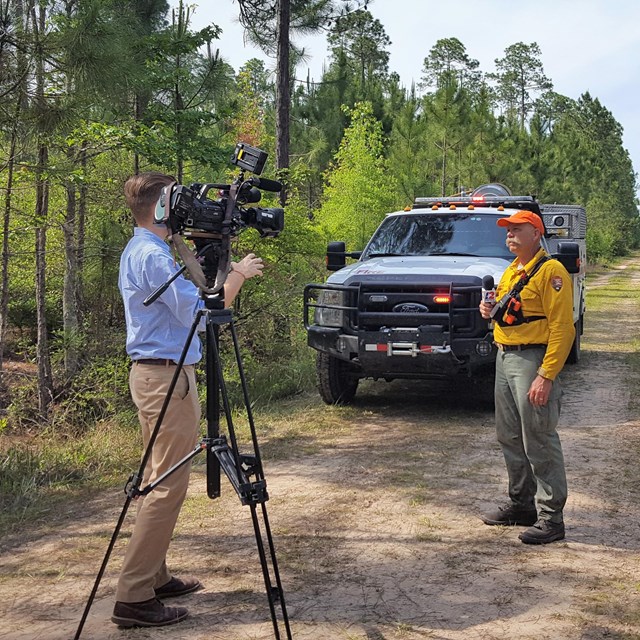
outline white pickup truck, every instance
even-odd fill
[[[496,350],[488,322],[481,318],[478,308],[484,278],[489,275],[497,282],[514,257],[505,246],[505,230],[497,226],[496,220],[521,209],[530,210],[542,216],[547,231],[543,243],[551,255],[562,262],[572,276],[576,337],[568,362],[578,362],[585,306],[586,218],[584,208],[576,205],[541,205],[533,196],[513,196],[505,186],[494,183],[478,188],[472,194],[442,198],[417,198],[411,209],[388,214],[362,252],[348,253],[343,242],[330,242],[327,251],[327,268],[336,272],[323,284],[310,284],[305,287],[304,320],[310,346],[317,350],[318,389],[327,404],[347,403],[354,399],[360,378],[391,380],[397,378],[423,379],[464,375],[469,377],[492,376]],[[356,262],[346,265],[346,257],[357,258]]]

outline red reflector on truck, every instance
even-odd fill
[[[381,344],[365,344],[365,349],[366,351],[387,352],[389,346],[385,343]]]

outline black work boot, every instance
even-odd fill
[[[510,502],[499,507],[495,510],[481,515],[482,521],[488,525],[501,525],[510,526],[515,525],[530,526],[537,522],[537,511],[532,507],[528,509],[524,509],[516,506]]]
[[[564,539],[565,535],[564,523],[556,523],[546,520],[539,519],[534,525],[524,531],[518,536],[521,541],[526,544],[544,544]]]

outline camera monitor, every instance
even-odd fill
[[[242,169],[258,175],[262,173],[268,154],[260,149],[251,146],[245,143],[237,143],[231,162]]]

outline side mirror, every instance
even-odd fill
[[[568,273],[573,274],[580,272],[580,248],[578,243],[570,242],[558,242],[557,253],[551,256],[561,262],[568,272]]]
[[[340,241],[329,242],[327,249],[326,260],[327,270],[332,271],[336,271],[342,268],[346,265],[346,246],[344,242]]]

